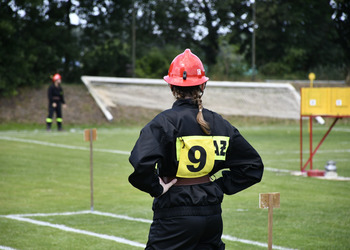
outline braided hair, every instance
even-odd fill
[[[211,129],[209,124],[204,118],[203,113],[203,109],[202,100],[201,98],[203,94],[203,92],[199,84],[198,86],[183,87],[172,85],[171,84],[171,88],[172,92],[176,99],[182,99],[189,98],[189,96],[198,107],[199,112],[198,113],[196,119],[202,130],[206,135],[210,135],[211,133]]]

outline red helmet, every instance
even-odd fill
[[[163,77],[163,78],[168,84],[172,85],[185,87],[201,85],[209,80],[209,78],[205,76],[205,71],[202,63],[200,59],[187,48],[184,52],[175,57],[170,66],[168,71],[168,75]]]
[[[58,80],[61,80],[61,75],[57,73],[52,77],[52,81],[54,82]]]

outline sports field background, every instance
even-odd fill
[[[140,249],[146,242],[152,214],[151,207],[152,199],[149,195],[135,189],[128,183],[127,178],[133,169],[128,162],[128,155],[138,136],[141,127],[97,127],[98,139],[94,144],[94,213],[87,213],[90,209],[89,144],[83,140],[83,127],[67,127],[66,132],[60,133],[56,132],[48,133],[40,128],[31,127],[13,131],[0,125],[0,248],[27,249]],[[275,249],[350,249],[350,182],[323,180],[291,175],[290,171],[299,171],[299,127],[297,123],[285,124],[274,124],[238,126],[240,131],[262,156],[266,169],[262,182],[234,196],[225,196],[223,207],[224,231],[223,239],[228,249],[264,249],[267,245],[267,210],[258,209],[259,193],[281,192],[281,207],[274,210],[274,241]],[[333,130],[319,150],[314,160],[314,168],[323,169],[328,160],[336,160],[339,175],[350,177],[350,129],[347,123],[340,123]],[[314,128],[314,140],[319,141],[328,127],[316,124]]]

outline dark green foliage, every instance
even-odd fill
[[[136,65],[136,76],[143,78],[158,78],[167,75],[169,66],[174,57],[178,54],[184,52],[180,49],[177,49],[172,46],[167,46],[161,50],[157,47],[153,47],[147,52],[145,54],[142,58],[138,59]]]
[[[84,69],[84,74],[89,75],[114,76],[130,76],[130,69],[131,59],[129,55],[130,48],[128,44],[124,43],[117,39],[109,39],[102,44],[98,45],[91,49],[86,53],[82,59],[82,65]]]
[[[257,1],[257,20],[259,27],[257,30],[257,64],[265,74],[281,76],[288,75],[298,72],[307,72],[321,65],[332,65],[333,69],[341,67],[345,59],[340,45],[337,41],[337,34],[332,17],[333,11],[328,1],[307,0],[309,1],[293,1],[271,0],[269,1]]]
[[[36,86],[50,81],[50,76],[57,72],[62,74],[64,82],[77,82],[83,74],[106,76],[132,76],[160,78],[166,73],[169,64],[175,55],[189,48],[201,58],[209,74],[213,73],[210,79],[231,80],[244,80],[251,69],[252,51],[252,3],[248,0],[212,0],[196,1],[174,0],[150,1],[142,0],[126,1],[84,0],[80,1],[66,0],[56,0],[48,1],[0,0],[0,95],[14,95],[19,86]],[[347,79],[350,83],[350,4],[343,0],[326,1],[310,0],[306,1],[282,0],[256,0],[256,64],[260,77],[293,79],[302,78],[311,71],[315,71],[318,79]],[[134,63],[132,56],[133,38],[135,38],[136,57]],[[72,15],[80,18],[78,23],[71,22]],[[133,12],[135,27],[135,36],[133,36]],[[135,62],[135,73],[132,66]]]

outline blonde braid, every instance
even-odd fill
[[[209,123],[206,121],[205,120],[203,115],[203,111],[202,98],[201,100],[202,93],[200,94],[197,92],[196,96],[195,96],[199,111],[197,115],[196,119],[200,126],[202,130],[205,134],[210,135],[211,133],[211,129]]]

